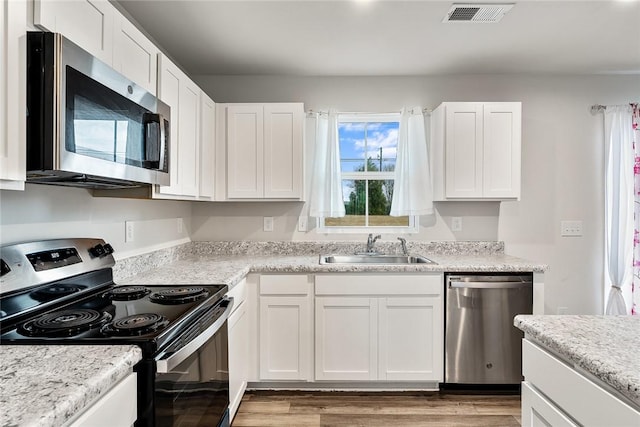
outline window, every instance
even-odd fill
[[[389,216],[394,186],[394,175],[398,146],[399,114],[370,115],[340,115],[338,129],[343,196],[346,214],[343,218],[325,218],[320,228],[324,231],[362,232],[373,229],[395,231],[414,231],[416,219],[408,216],[396,217]]]

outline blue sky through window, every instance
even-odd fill
[[[338,129],[340,144],[341,168],[342,172],[350,172],[361,170],[367,158],[375,159],[378,169],[382,166],[382,170],[393,171],[395,166],[395,161],[397,154],[398,122],[344,122],[338,124]]]

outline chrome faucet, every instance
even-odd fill
[[[405,239],[401,237],[396,238],[400,241],[402,247],[403,255],[407,256],[409,255],[408,252],[406,244],[406,239]]]
[[[382,235],[378,235],[374,237],[373,238],[373,234],[369,234],[368,237],[367,242],[366,253],[369,254],[375,254],[377,253],[374,248],[375,242],[382,237],[380,236]]]

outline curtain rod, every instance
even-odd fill
[[[340,111],[336,114],[353,115],[368,115],[366,114],[372,115],[381,114],[379,115],[388,114],[400,114],[402,111],[382,112],[344,112]],[[306,111],[306,114],[327,114],[327,111],[319,111],[310,109]],[[423,114],[430,114],[433,110],[428,108],[423,108],[422,111]]]
[[[607,106],[605,105],[595,104],[590,107],[590,113],[594,115],[607,109]],[[638,105],[638,103],[629,103],[629,105]]]

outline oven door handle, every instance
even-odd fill
[[[233,307],[234,301],[234,297],[229,297],[224,300],[229,302],[224,312],[215,322],[199,335],[177,351],[164,359],[164,353],[156,358],[157,372],[160,373],[168,373],[193,354],[200,348],[212,337],[218,332],[228,318]]]

